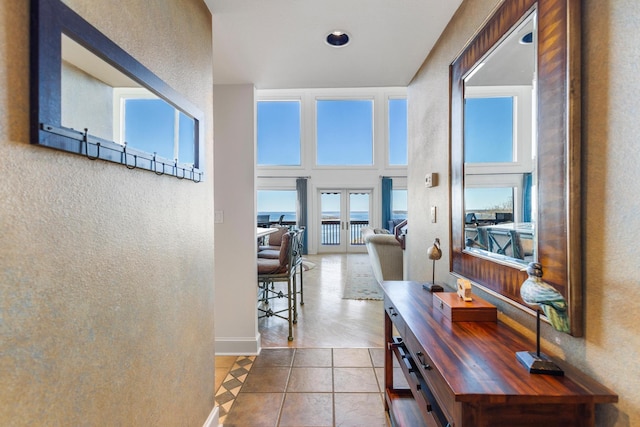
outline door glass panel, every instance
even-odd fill
[[[370,219],[369,215],[370,201],[370,193],[362,193],[350,192],[349,197],[349,228],[350,232],[349,241],[349,245],[364,245],[364,240],[362,239],[361,232],[362,228],[369,225]]]
[[[341,244],[341,192],[321,192],[321,245],[335,245],[337,246]]]

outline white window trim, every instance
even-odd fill
[[[514,161],[501,163],[464,163],[465,175],[512,173],[528,173],[533,171],[534,159],[533,160],[534,135],[532,119],[532,110],[533,106],[532,99],[533,86],[514,86],[476,87],[470,86],[465,88],[465,98],[513,97],[513,147]]]

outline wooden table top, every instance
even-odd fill
[[[613,392],[558,358],[549,355],[565,372],[564,376],[532,374],[516,359],[516,351],[535,351],[535,343],[501,322],[452,322],[432,307],[432,294],[422,288],[421,283],[406,281],[390,281],[381,283],[384,292],[422,347],[432,359],[434,368],[441,372],[457,401],[484,403],[531,403],[532,399],[540,403],[617,403],[617,396]]]

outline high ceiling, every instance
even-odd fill
[[[259,89],[367,87],[407,86],[460,4],[460,0],[205,0],[213,16],[214,84],[239,84],[252,83]],[[325,44],[325,35],[334,30],[344,30],[351,36],[351,43],[338,49]]]

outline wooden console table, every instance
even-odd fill
[[[385,360],[386,408],[394,425],[409,426],[488,426],[563,426],[593,426],[595,422],[595,404],[617,402],[617,395],[587,376],[559,360],[553,359],[565,372],[564,377],[531,374],[517,361],[515,354],[518,350],[535,351],[535,344],[501,322],[452,322],[432,307],[432,294],[422,288],[421,283],[404,281],[389,281],[382,284],[384,294],[386,351]],[[396,357],[411,389],[400,389],[393,386],[393,357]]]

